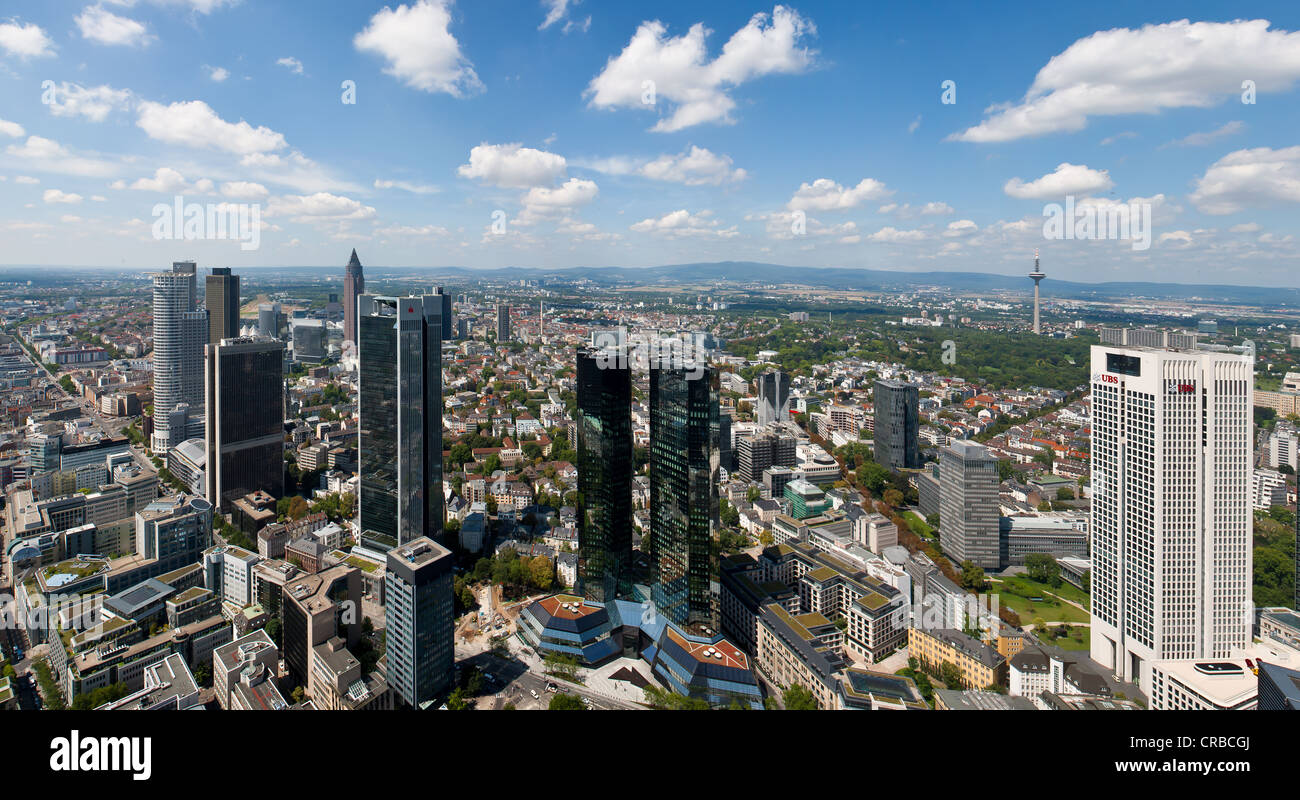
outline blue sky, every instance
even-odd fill
[[[1020,273],[1039,248],[1049,276],[1081,280],[1157,280],[1300,286],[1296,216],[1300,201],[1300,8],[1284,3],[1089,3],[1086,9],[1049,4],[657,3],[537,0],[304,3],[254,0],[52,0],[0,8],[0,220],[6,263],[151,267],[188,256],[206,266],[341,265],[355,246],[366,264],[452,266],[635,266],[693,261],[754,260],[796,265]],[[1043,236],[1044,208],[1069,196],[1085,205],[1134,202],[1152,209],[1150,248],[1134,249],[1132,241],[1053,240]],[[263,225],[256,250],[228,241],[155,239],[153,208],[181,194],[187,204],[256,203]],[[342,103],[343,81],[355,82],[355,104]],[[955,103],[941,102],[946,80],[956,82]],[[1241,102],[1246,79],[1255,83],[1255,103]]]

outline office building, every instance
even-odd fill
[[[264,303],[258,305],[258,313],[257,334],[265,338],[278,339],[283,325],[283,315],[280,303]]]
[[[323,321],[318,319],[300,319],[294,321],[292,329],[293,355],[295,361],[314,363],[320,362],[326,356],[326,329]]]
[[[433,294],[441,299],[442,330],[441,335],[442,340],[446,341],[450,341],[455,338],[454,327],[454,320],[452,308],[452,299],[451,295],[445,293],[444,287],[438,286],[433,289]]]
[[[284,426],[283,342],[258,338],[238,338],[207,345],[205,351],[205,384],[206,498],[224,514],[234,501],[250,493],[260,491],[276,499],[284,495]]]
[[[207,343],[216,344],[226,339],[239,337],[240,307],[240,278],[228,268],[213,268],[205,280],[205,305],[208,313],[209,331]]]
[[[1092,508],[1091,657],[1151,696],[1153,663],[1197,659],[1225,659],[1251,643],[1252,533],[1251,484],[1253,363],[1249,355],[1210,351],[1100,346],[1091,349],[1093,415],[1091,495]]]
[[[771,467],[794,467],[797,463],[797,439],[781,430],[764,430],[740,439],[737,449],[738,472],[741,479],[747,482],[756,482],[762,480],[765,470]]]
[[[1258,664],[1258,683],[1257,710],[1266,711],[1300,710],[1300,671],[1260,660]]]
[[[437,296],[409,297],[384,297],[363,294],[358,298],[357,339],[359,362],[359,527],[362,547],[381,557],[392,547],[423,537],[435,538],[441,532],[443,519],[441,355],[441,301]]]
[[[654,568],[652,599],[659,612],[678,626],[718,630],[718,567],[711,554],[713,534],[719,523],[717,428],[719,379],[715,368],[699,365],[686,365],[681,368],[651,367],[649,376],[650,444],[650,553]]]
[[[956,440],[940,453],[940,540],[944,551],[958,564],[968,560],[987,570],[1000,569],[999,480],[997,460],[986,447],[966,440]]]
[[[203,401],[203,347],[209,336],[208,312],[196,308],[196,266],[194,262],[175,262],[170,272],[152,273],[153,381],[153,410],[154,428],[150,448],[157,453],[163,453],[188,438],[185,424],[176,429],[174,412],[183,405],[192,413],[198,411]]]
[[[776,370],[770,370],[756,377],[757,393],[757,404],[755,410],[755,419],[761,428],[773,423],[789,421],[790,391],[790,374]]]
[[[310,693],[311,657],[313,648],[337,636],[343,638],[349,648],[355,647],[360,641],[362,583],[359,569],[345,564],[339,564],[318,573],[299,577],[284,584],[282,591],[283,640],[283,656],[291,685],[305,685]]]
[[[632,401],[631,369],[624,350],[610,348],[599,351],[581,351],[577,357],[577,408],[578,498],[576,503],[579,553],[579,587],[584,596],[591,600],[608,601],[620,595],[620,586],[627,583],[632,560],[632,483],[633,471],[631,407]]]
[[[917,386],[894,380],[879,380],[874,385],[874,449],[875,461],[891,469],[909,469],[922,467],[919,451],[918,437],[919,423],[919,394]]]
[[[354,247],[349,261],[345,268],[344,285],[344,317],[343,340],[357,342],[358,298],[365,293],[363,269]]]
[[[385,601],[387,682],[402,704],[416,708],[450,690],[454,677],[454,616],[453,569],[455,558],[453,553],[425,536],[406,543],[388,552],[385,582]]]
[[[181,494],[155,500],[135,515],[135,554],[142,558],[156,560],[152,574],[161,574],[199,561],[204,550],[211,545],[213,508],[207,501],[200,497]]]
[[[496,307],[496,341],[501,344],[510,340],[510,309],[508,305],[498,304]]]

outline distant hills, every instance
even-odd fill
[[[801,267],[757,262],[726,261],[667,265],[652,267],[586,267],[552,268],[520,267],[482,268],[456,267],[403,267],[365,266],[368,275],[409,276],[413,274],[453,277],[502,279],[587,279],[606,286],[672,282],[695,284],[716,281],[798,285],[838,290],[902,292],[929,289],[963,292],[1031,291],[1032,285],[1027,277],[987,273],[930,271],[920,272],[851,268]],[[1047,278],[1041,286],[1046,299],[1139,300],[1185,300],[1300,309],[1300,288],[1290,288],[1148,282],[1119,282],[1085,283]],[[7,279],[30,278],[38,285],[50,282],[54,270],[102,276],[102,269],[79,267],[21,266],[0,266],[0,275]],[[319,276],[322,266],[288,266],[276,267],[241,268],[253,272],[310,270]],[[338,274],[341,281],[344,267],[338,266]]]

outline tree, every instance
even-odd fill
[[[1026,555],[1025,560],[1026,574],[1032,580],[1055,587],[1061,586],[1061,581],[1059,564],[1054,557],[1046,553],[1031,553]]]
[[[1075,495],[1074,491],[1065,487],[1057,489],[1056,498],[1058,501],[1075,500]]]
[[[953,663],[949,661],[945,661],[940,665],[938,678],[949,688],[957,687],[962,685],[962,671]]]
[[[740,518],[739,512],[724,498],[720,502],[720,518],[723,525],[730,527],[734,527],[739,524]]]
[[[893,476],[889,469],[874,461],[864,461],[858,468],[855,475],[858,485],[868,490],[874,495],[882,495],[891,481]]]
[[[747,491],[747,500],[752,504],[761,498],[761,490],[756,486],[750,486]]]
[[[977,590],[982,590],[985,586],[986,580],[983,568],[968,560],[961,562],[961,584],[963,588]]]
[[[903,505],[903,493],[895,489],[891,488],[884,491],[882,499],[888,505],[892,508],[897,508]]]
[[[530,582],[540,590],[545,591],[552,587],[554,571],[550,560],[544,556],[537,556],[530,561],[528,568]]]
[[[819,706],[815,698],[810,691],[799,683],[794,683],[783,692],[782,700],[784,707],[788,710],[817,710]]]
[[[585,710],[585,706],[576,695],[565,693],[557,693],[552,697],[547,710],[555,710],[578,711]]]

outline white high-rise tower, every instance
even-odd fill
[[[1092,494],[1091,657],[1122,679],[1135,682],[1151,696],[1151,662],[1169,659],[1223,659],[1250,645],[1252,618],[1252,513],[1249,492],[1252,477],[1253,359],[1246,353],[1100,345],[1091,347],[1092,435]]]
[[[153,411],[154,429],[150,449],[161,455],[188,438],[187,414],[195,414],[202,409],[204,396],[203,348],[209,337],[207,311],[196,308],[196,266],[194,262],[174,262],[170,272],[152,273],[153,375]]]

